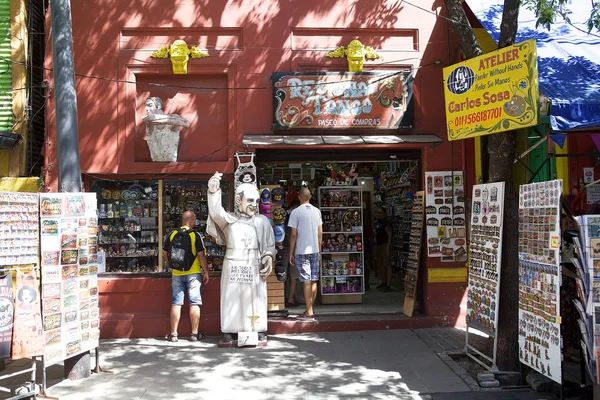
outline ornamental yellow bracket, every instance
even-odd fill
[[[368,46],[364,46],[360,41],[355,39],[350,42],[347,47],[341,46],[337,47],[334,51],[327,53],[327,57],[332,58],[342,58],[346,57],[348,62],[348,72],[362,72],[365,60],[373,60],[383,58],[374,49]]]
[[[208,57],[210,56],[206,50],[202,50],[195,46],[188,47],[187,43],[183,40],[175,40],[170,46],[166,46],[156,51],[150,55],[150,58],[170,58],[174,74],[187,74],[187,64],[190,57],[196,59]]]

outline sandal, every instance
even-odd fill
[[[192,333],[190,337],[190,341],[194,342],[202,340],[206,338],[205,334],[198,332],[200,333]]]
[[[172,333],[167,336],[167,340],[171,342],[178,342],[178,337],[177,333]]]
[[[308,314],[305,312],[297,316],[297,319],[304,320],[313,320],[315,319],[315,315],[313,314]]]

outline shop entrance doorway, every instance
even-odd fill
[[[289,210],[300,189],[304,186],[310,189],[312,196],[311,203],[321,210],[323,221],[323,244],[317,305],[317,314],[348,314],[399,313],[403,312],[404,292],[404,279],[409,250],[413,197],[421,187],[421,174],[420,151],[368,151],[364,150],[344,151],[288,151],[267,149],[257,151],[257,175],[259,187],[285,194],[284,200],[275,206]],[[285,287],[287,309],[292,315],[304,312],[303,301],[301,283],[291,278],[289,272]],[[263,211],[274,221],[280,212],[267,207],[263,207]],[[296,298],[290,298],[291,285],[295,285]],[[391,270],[391,281],[387,275],[387,265]],[[391,232],[389,247],[385,237]]]

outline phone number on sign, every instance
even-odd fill
[[[483,122],[491,119],[500,118],[502,111],[502,107],[497,107],[497,108],[481,111],[457,117],[454,120],[454,125],[458,126],[475,123]]]

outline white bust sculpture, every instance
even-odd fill
[[[258,332],[258,341],[266,340],[267,320],[267,292],[266,279],[272,270],[275,253],[275,246],[273,230],[269,221],[265,216],[258,214],[258,207],[260,196],[256,186],[246,183],[236,187],[235,198],[235,211],[230,213],[222,209],[220,183],[222,174],[216,172],[208,182],[208,203],[209,215],[207,223],[207,233],[215,238],[217,242],[227,246],[221,277],[221,296],[220,303],[222,338],[223,343],[233,343],[234,335],[240,332]]]
[[[176,114],[165,114],[162,108],[162,100],[157,97],[151,97],[146,100],[146,108],[147,116],[142,119],[146,126],[146,134],[144,139],[146,140],[150,151],[152,161],[159,162],[173,162],[177,161],[177,154],[180,137],[180,132],[182,128],[189,128],[190,124],[188,120]]]

